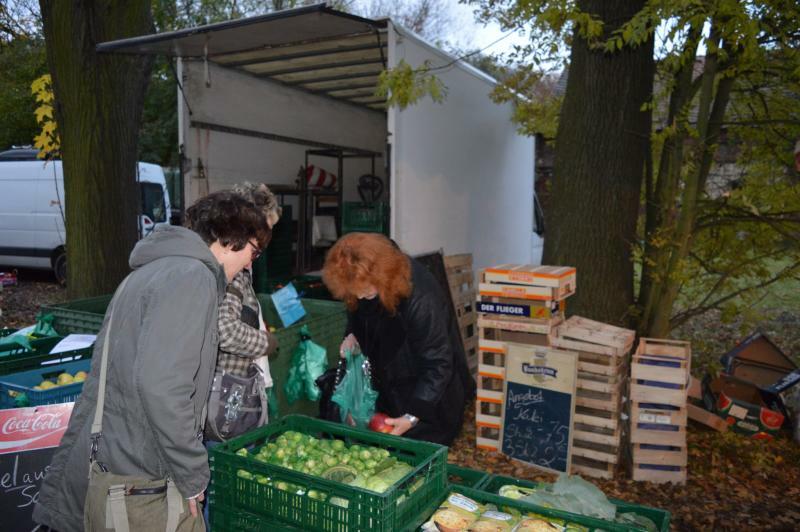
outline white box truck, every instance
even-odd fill
[[[0,264],[4,267],[23,267],[39,269],[52,269],[58,281],[64,283],[66,276],[66,269],[64,211],[64,190],[62,164],[60,160],[46,162],[36,158],[37,150],[15,148],[0,153]],[[170,202],[163,170],[159,165],[139,162],[138,167],[138,178],[142,203],[139,219],[139,233],[142,238],[160,225],[169,224],[170,216]]]
[[[490,95],[497,81],[470,65],[447,54],[389,19],[374,20],[358,17],[318,4],[259,16],[171,32],[135,37],[98,45],[99,52],[177,56],[179,135],[186,205],[205,194],[245,180],[273,185],[298,222],[297,247],[312,248],[316,214],[341,218],[343,202],[357,201],[362,177],[376,175],[384,184],[378,199],[389,208],[389,235],[411,255],[442,249],[445,254],[473,253],[476,269],[499,263],[538,263],[543,240],[536,232],[534,217],[534,138],[521,135],[512,121],[512,105],[492,103]],[[405,109],[390,107],[375,92],[381,71],[404,63],[416,68],[427,64],[447,88],[447,97],[441,104],[425,99]],[[333,192],[298,181],[298,168],[313,166],[337,174],[338,180]],[[320,266],[298,254],[298,269],[304,271]]]

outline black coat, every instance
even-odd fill
[[[419,263],[411,258],[413,293],[399,304],[396,314],[392,316],[381,306],[379,300],[360,300],[358,310],[348,314],[348,331],[353,333],[372,365],[373,383],[378,393],[376,410],[395,418],[409,412],[420,419],[419,424],[406,433],[406,437],[450,445],[461,429],[465,404],[475,396],[475,382],[469,372],[459,330],[453,314],[447,307],[451,303],[433,276]]]

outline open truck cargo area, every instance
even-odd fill
[[[178,58],[179,144],[184,157],[183,187],[186,206],[207,193],[245,181],[267,183],[291,209],[294,225],[294,274],[320,268],[326,248],[344,231],[357,227],[344,222],[346,202],[375,205],[374,230],[385,232],[411,255],[442,248],[445,254],[472,253],[479,268],[499,259],[519,263],[537,263],[542,240],[534,231],[534,138],[520,136],[511,120],[512,106],[494,104],[488,96],[496,83],[491,77],[440,50],[390,20],[371,20],[340,12],[321,4],[184,30],[103,43],[97,47],[102,52],[165,55]],[[437,76],[448,89],[445,102],[436,103],[427,98],[401,110],[375,94],[380,73],[403,62],[415,67],[429,61]]]

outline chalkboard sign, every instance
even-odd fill
[[[31,518],[34,506],[37,501],[42,480],[46,474],[51,460],[56,448],[38,450],[4,455],[0,455],[0,513],[3,517],[3,531],[8,532],[27,532],[33,529],[35,525]]]
[[[511,457],[551,472],[569,472],[571,459],[571,448],[577,366],[577,353],[558,351],[541,347],[508,342],[506,360],[506,386],[503,410],[503,425],[501,451]]]
[[[25,408],[0,410],[0,514],[2,518],[4,532],[20,532],[32,530],[35,526],[31,519],[33,508],[38,499],[40,486],[48,470],[51,459],[67,427],[74,403],[59,404]]]

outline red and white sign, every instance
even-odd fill
[[[61,403],[63,404],[47,405],[34,407],[0,410],[0,454],[4,454],[41,449],[58,446],[67,427],[74,403]]]
[[[312,188],[331,188],[336,186],[337,176],[321,168],[310,165],[309,164],[306,170],[306,178],[308,186]]]

